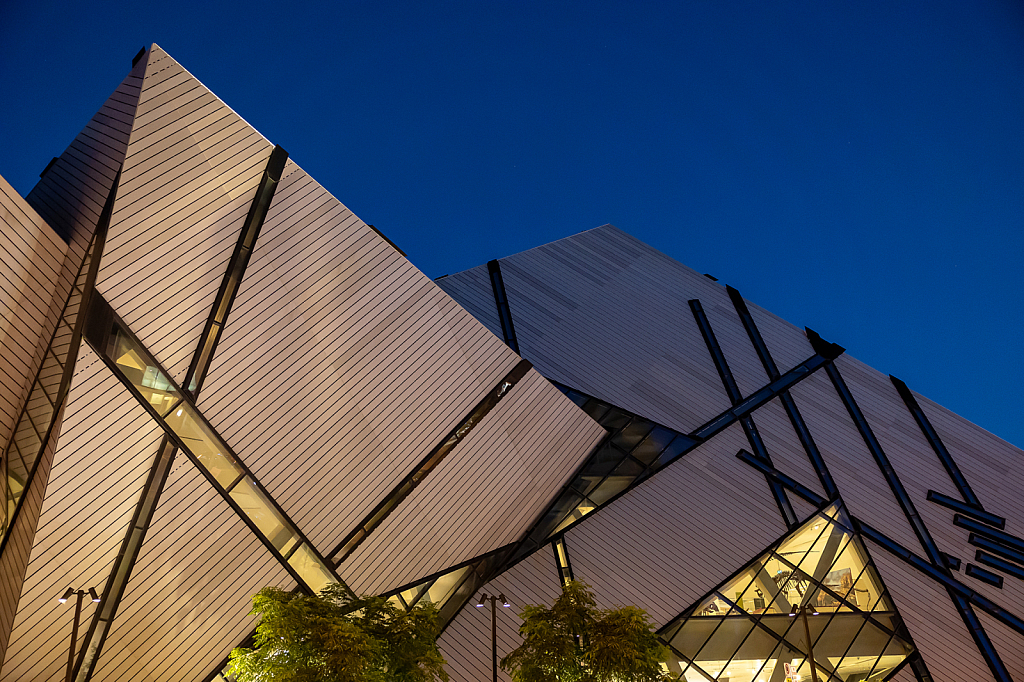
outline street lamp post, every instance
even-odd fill
[[[498,668],[496,638],[496,603],[500,600],[503,607],[511,606],[506,597],[502,594],[495,596],[489,596],[484,592],[476,605],[477,608],[482,608],[489,599],[491,604],[492,620],[492,656],[493,682],[497,682],[498,678]]]
[[[811,615],[819,615],[818,611],[812,606],[807,604],[797,607],[794,603],[788,616],[795,617],[799,614],[803,616],[804,625],[807,642],[812,682],[818,682],[813,653],[812,643],[809,628],[808,619],[808,611],[811,611]]]
[[[58,599],[59,603],[64,604],[73,595],[77,595],[75,612],[69,650],[68,664],[66,674],[66,682],[72,682],[73,669],[75,660],[75,651],[77,640],[79,624],[84,596],[88,593],[92,602],[99,602],[100,598],[94,589],[90,587],[86,590],[79,589],[79,590],[69,587],[65,593]]]

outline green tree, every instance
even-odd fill
[[[672,678],[662,669],[661,662],[667,658],[667,650],[652,631],[647,613],[642,609],[630,606],[607,610],[598,609],[592,592],[586,584],[573,581],[565,585],[561,594],[550,608],[542,605],[528,605],[521,614],[523,621],[519,631],[523,639],[522,645],[503,658],[500,665],[517,682],[664,682]]]
[[[448,676],[444,670],[445,661],[435,643],[440,630],[437,609],[430,603],[421,604],[407,612],[381,597],[354,597],[339,585],[329,585],[317,596],[308,596],[268,587],[254,595],[252,613],[259,617],[253,649],[235,648],[230,655],[231,672],[239,682],[432,682],[437,679],[447,682]]]

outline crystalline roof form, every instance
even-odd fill
[[[886,679],[914,651],[908,635],[860,538],[855,533],[839,502],[816,514],[658,632],[670,647],[674,658],[668,669],[682,681],[719,680],[755,682],[812,680],[807,658],[812,650],[819,680],[850,682]]]

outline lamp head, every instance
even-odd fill
[[[100,598],[97,594],[94,588],[88,588],[88,589],[92,602],[96,603],[100,602]]]
[[[503,594],[499,594],[498,597],[502,602],[502,606],[504,607],[508,607],[511,605],[510,604],[507,599]]]
[[[791,610],[788,615],[791,617],[795,617],[797,614],[797,607],[795,604],[791,606]]]
[[[65,593],[57,600],[62,604],[66,602],[75,592],[73,588],[69,587]]]
[[[488,597],[487,593],[483,593],[480,597],[478,602],[475,606],[479,608],[483,607]]]

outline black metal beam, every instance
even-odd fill
[[[499,319],[505,342],[514,352],[521,355],[516,335],[507,296],[502,277],[499,260],[492,260],[487,263],[488,271],[491,279],[492,289],[498,311]]]
[[[688,301],[689,306],[724,386],[731,403],[735,406],[742,402],[742,396],[709,320],[698,298]],[[771,492],[785,524],[791,529],[799,525],[799,520],[786,495],[785,488],[769,478],[768,481]],[[770,464],[772,460],[751,415],[744,415],[739,421],[750,445],[755,454]]]
[[[979,510],[984,508],[971,487],[920,406],[914,395],[903,381],[891,375],[890,380],[913,416],[923,434],[949,475],[953,483],[967,504]]]
[[[177,449],[173,441],[164,435],[135,508],[132,520],[106,582],[99,608],[95,612],[75,666],[74,680],[84,682],[90,679],[136,562],[172,466]],[[283,148],[276,146],[272,152],[240,232],[199,343],[183,383],[194,400],[198,395],[252,252],[254,248],[288,156]]]

